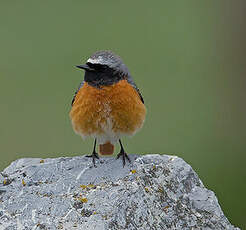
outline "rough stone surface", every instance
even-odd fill
[[[184,230],[197,229],[212,230],[239,229],[232,226],[224,215],[213,192],[205,188],[197,175],[188,164],[176,156],[160,155],[130,155],[133,164],[127,164],[123,169],[121,160],[117,160],[113,158],[101,158],[96,168],[92,167],[91,159],[84,157],[45,159],[22,159],[15,161],[0,174],[0,229],[12,230],[17,229],[96,229],[100,230],[107,229],[140,229],[144,230],[151,229],[180,229]]]

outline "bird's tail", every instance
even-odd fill
[[[99,147],[99,153],[102,155],[112,155],[114,152],[114,145],[109,142],[104,143],[106,144],[100,144]]]

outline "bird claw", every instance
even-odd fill
[[[86,155],[86,157],[92,158],[92,160],[94,167],[96,167],[95,163],[95,159],[99,159],[98,153],[94,152],[90,155]]]
[[[131,161],[126,152],[122,152],[122,151],[117,155],[116,159],[119,159],[122,155],[123,168],[125,165],[125,160],[126,162],[125,158],[126,159],[130,162],[128,163],[131,163]]]

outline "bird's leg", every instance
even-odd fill
[[[95,138],[94,144],[93,151],[91,155],[86,155],[86,157],[92,157],[92,159],[94,167],[96,167],[95,162],[95,158],[99,159],[98,153],[96,151],[96,140]]]
[[[126,158],[129,162],[130,164],[131,162],[127,154],[124,149],[120,139],[119,140],[119,141],[121,149],[119,154],[118,154],[116,159],[117,159],[122,156],[123,168],[125,165],[125,160]]]

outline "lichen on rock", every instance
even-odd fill
[[[213,192],[205,188],[198,176],[186,162],[175,156],[152,154],[150,155],[130,155],[132,163],[122,167],[122,162],[111,157],[101,158],[97,163],[97,168],[93,167],[90,159],[82,157],[47,159],[34,158],[22,159],[15,161],[1,173],[2,183],[0,183],[0,230],[5,229],[47,229],[98,229],[102,230],[137,229],[178,229],[182,230],[199,229],[233,230],[240,229],[231,225],[223,213]]]

